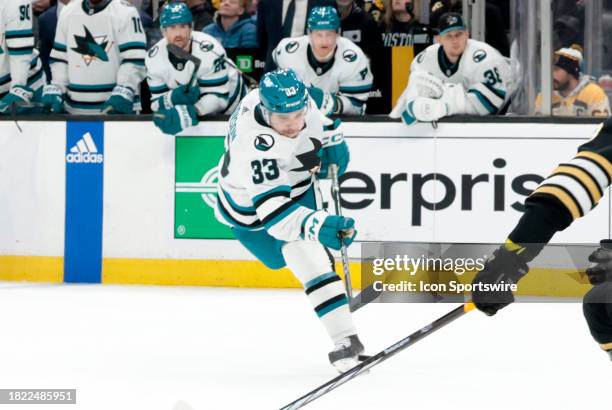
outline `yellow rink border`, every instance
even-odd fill
[[[255,261],[220,260],[179,260],[157,259],[125,259],[113,258],[103,260],[103,269],[102,282],[108,284],[135,284],[168,285],[207,286],[252,288],[302,288],[301,284],[287,268],[276,270],[271,270],[265,267],[261,262]],[[356,288],[360,286],[360,263],[351,263],[352,282]],[[341,272],[341,265],[337,264],[336,271]]]
[[[57,283],[63,282],[63,257],[24,256],[0,256],[0,280],[9,281],[23,281],[34,282]]]
[[[130,258],[104,258],[103,263],[102,282],[106,284],[167,285],[228,287],[251,288],[301,288],[301,285],[288,269],[270,270],[258,261],[224,260],[134,259]],[[520,282],[518,295],[572,298],[582,297],[591,287],[585,277],[580,274],[563,274],[561,270],[538,268],[532,268],[527,276]],[[63,282],[63,257],[17,256],[0,256],[0,280],[57,283]],[[361,288],[361,263],[352,261],[351,266],[352,283],[356,289]],[[463,283],[470,283],[475,273],[467,273],[461,276],[453,276],[442,273],[450,280],[456,279]],[[339,262],[336,267],[336,272],[343,272]],[[419,275],[412,280],[419,280]]]

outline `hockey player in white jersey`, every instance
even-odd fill
[[[445,116],[465,114],[472,115],[490,115],[500,113],[506,102],[512,87],[510,62],[497,51],[486,43],[470,39],[461,15],[457,13],[447,13],[440,17],[438,43],[428,47],[415,58],[411,66],[409,84],[390,114],[391,118],[400,118],[409,125],[418,121],[427,122],[436,121]]]
[[[1,0],[0,5],[0,114],[8,114],[12,112],[14,105],[17,113],[25,113],[33,109],[27,108],[28,104],[40,100],[45,79],[38,53],[34,48],[34,38],[32,28],[32,17],[31,0]]]
[[[325,123],[332,123],[317,109],[316,104],[308,95],[305,85],[292,70],[278,70],[263,75],[259,90],[253,90],[244,98],[230,119],[225,153],[221,159],[216,212],[217,220],[232,227],[233,234],[247,249],[269,268],[278,269],[287,266],[303,285],[316,313],[336,346],[329,356],[330,362],[342,372],[356,364],[363,347],[357,336],[341,279],[335,272],[326,247],[338,250],[342,244],[351,245],[356,233],[353,219],[329,214],[320,208],[313,184],[317,170],[336,163],[340,174],[344,172],[349,160],[348,148],[343,138],[325,138]]]
[[[140,83],[144,80],[145,72],[146,38],[137,9],[126,0],[75,0],[68,4],[62,11],[59,17],[54,44],[50,56],[52,83],[44,87],[43,102],[54,112],[66,111],[72,114],[133,113],[135,107],[139,106],[138,92]]]
[[[369,61],[361,49],[350,40],[339,35],[340,25],[340,19],[335,8],[328,6],[312,8],[307,21],[308,35],[300,37],[282,39],[271,55],[279,68],[290,68],[296,71],[303,80],[309,87],[309,92],[326,115],[343,114],[364,115],[369,94],[372,87],[373,78],[369,65]]]
[[[193,17],[186,3],[168,3],[160,12],[160,24],[165,37],[149,50],[146,60],[147,79],[152,95],[152,108],[155,113],[154,122],[164,132],[172,135],[198,123],[197,115],[220,114],[231,114],[248,90],[238,70],[228,62],[225,49],[215,38],[207,34],[193,31]],[[173,44],[202,61],[194,78],[193,64],[168,52],[167,44]]]

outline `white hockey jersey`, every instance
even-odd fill
[[[338,37],[336,51],[331,60],[322,64],[317,62],[311,49],[308,35],[300,37],[282,39],[271,55],[279,68],[290,68],[296,71],[303,81],[308,85],[313,85],[325,91],[336,94],[342,100],[342,114],[364,114],[368,97],[373,84],[373,78],[370,68],[368,59],[360,48],[351,41],[343,37]]]
[[[498,113],[503,107],[512,90],[511,69],[510,61],[501,55],[497,50],[485,43],[473,39],[469,39],[465,50],[457,63],[451,64],[448,60],[440,44],[431,45],[415,57],[411,66],[411,74],[420,70],[426,71],[441,79],[446,83],[452,83],[461,85],[464,91],[462,107],[456,114],[487,115]],[[409,82],[408,86],[401,97],[394,112],[401,106],[402,111],[408,102],[418,96],[415,90]]]
[[[231,114],[246,93],[247,89],[238,70],[227,59],[225,50],[215,38],[207,34],[194,31],[192,35],[192,54],[201,60],[197,76],[200,89],[200,99],[195,107],[200,115],[220,113]],[[146,60],[147,79],[152,95],[152,107],[154,112],[160,108],[158,100],[171,90],[190,81],[194,68],[192,64],[177,59],[173,56],[169,56],[166,39],[162,39],[149,50]]]
[[[38,56],[38,52],[34,48],[34,38],[32,28],[32,17],[31,0],[1,0],[0,5],[0,98],[7,94],[12,86],[26,86],[35,91],[44,85],[45,80],[41,62]]]
[[[258,107],[260,102],[258,90],[252,90],[241,102],[230,118],[228,135],[225,144],[226,151],[219,164],[219,175],[216,217],[222,223],[240,229],[265,229],[278,240],[290,241],[299,239],[303,222],[314,211],[295,202],[309,190],[313,182],[313,175],[310,171],[319,165],[318,151],[334,138],[324,132],[329,129],[331,122],[318,110],[314,101],[310,98],[305,127],[295,139],[281,136],[265,123]]]
[[[53,84],[58,85],[66,95],[65,110],[72,114],[92,114],[99,113],[116,85],[128,87],[138,94],[139,86],[145,76],[146,37],[137,9],[125,0],[112,0],[102,3],[94,9],[89,9],[87,0],[76,0],[64,7],[60,14],[54,43],[50,58]]]

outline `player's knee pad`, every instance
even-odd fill
[[[282,248],[282,253],[288,266],[299,280],[304,284],[319,276],[330,272],[331,268],[328,256],[324,248],[320,243],[312,241],[293,241],[285,244]]]
[[[288,266],[303,284],[305,291],[312,303],[316,314],[321,318],[331,318],[348,313],[346,309],[348,301],[341,278],[331,268],[328,256],[323,246],[317,242],[303,241],[286,243],[282,250]],[[334,335],[339,333],[343,329],[337,330],[338,326],[334,325],[334,330],[330,330],[330,334]],[[348,323],[348,328],[353,329],[352,323]]]

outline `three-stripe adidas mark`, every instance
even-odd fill
[[[70,149],[70,153],[66,154],[66,161],[69,163],[103,163],[103,155],[98,153],[97,147],[90,133],[88,132]]]

